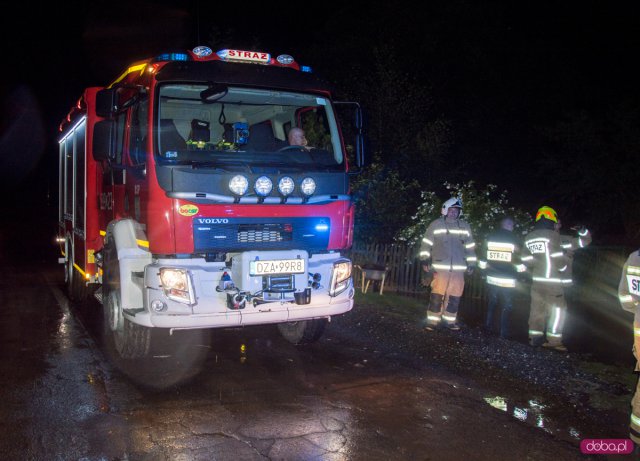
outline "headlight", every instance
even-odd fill
[[[256,181],[254,187],[255,192],[260,196],[264,197],[268,195],[271,191],[273,187],[273,183],[272,183],[271,179],[266,176],[260,176]]]
[[[333,267],[331,276],[331,280],[329,292],[330,296],[336,296],[348,288],[351,280],[352,262],[344,258],[333,263]]]
[[[295,187],[295,185],[294,181],[291,177],[285,176],[279,180],[278,187],[278,189],[281,195],[286,196],[290,195],[293,191]]]
[[[304,195],[309,196],[310,196],[315,192],[316,188],[316,183],[314,179],[310,177],[307,177],[302,180],[301,185],[301,190]]]
[[[186,269],[166,268],[160,268],[159,272],[161,284],[165,294],[169,299],[188,304],[194,304],[194,296],[188,272]]]
[[[235,175],[229,182],[229,188],[232,193],[239,196],[245,195],[248,189],[248,184],[249,184],[248,180],[245,176],[241,175]]]

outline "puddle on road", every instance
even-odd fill
[[[524,423],[543,430],[548,433],[553,434],[561,438],[567,438],[574,441],[581,440],[583,437],[579,430],[575,427],[564,425],[553,417],[556,410],[539,400],[531,399],[525,402],[516,402],[503,396],[485,396],[484,399],[486,403],[495,408],[505,412],[514,418]]]

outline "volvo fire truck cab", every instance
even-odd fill
[[[353,309],[352,262],[341,254],[353,244],[354,210],[348,178],[363,166],[362,118],[359,104],[334,102],[330,86],[286,54],[275,57],[264,52],[198,47],[185,53],[168,53],[133,64],[109,86],[87,88],[60,126],[60,200],[58,236],[69,296],[80,301],[93,294],[102,302],[106,337],[121,359],[142,358],[149,354],[153,329],[201,329],[276,324],[285,338],[296,344],[319,340],[330,318]],[[293,129],[303,128],[308,145],[289,145],[288,133]]]

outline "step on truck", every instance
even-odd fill
[[[149,355],[154,330],[174,331],[276,324],[283,337],[295,344],[318,341],[331,317],[353,309],[352,261],[340,254],[353,245],[354,209],[348,178],[360,170],[364,161],[361,109],[357,103],[333,101],[332,87],[288,55],[273,56],[267,52],[227,49],[214,52],[204,45],[183,53],[166,53],[131,65],[108,86],[87,88],[59,126],[59,217],[57,236],[68,294],[72,300],[83,301],[95,295],[103,309],[105,335],[120,359],[139,359]],[[303,129],[305,143],[288,143],[292,131]]]

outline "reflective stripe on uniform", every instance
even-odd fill
[[[476,244],[474,243],[476,242],[472,242],[472,243],[467,244],[466,243],[465,248],[469,249],[474,248]]]
[[[619,301],[622,303],[632,302],[633,300],[632,296],[630,295],[620,295],[619,297]]]
[[[636,266],[628,266],[627,269],[627,273],[630,274],[636,275],[640,275],[640,267]]]
[[[528,330],[529,336],[541,336],[545,333],[543,331],[535,330]]]
[[[548,327],[547,336],[560,337],[562,336],[561,327],[562,321],[561,323],[563,311],[560,307],[556,307],[554,306],[549,320]]]
[[[491,285],[503,287],[515,287],[516,285],[516,280],[514,279],[508,278],[504,278],[489,276],[487,276],[487,283]]]
[[[640,327],[634,327],[634,336],[640,336]]]
[[[551,283],[553,283],[560,284],[564,282],[560,279],[556,278],[551,278],[535,276],[531,278],[533,281]]]
[[[441,317],[445,320],[449,322],[455,322],[457,316],[455,315],[445,314]]]
[[[515,245],[510,243],[494,242],[489,241],[487,244],[488,250],[501,251],[505,251],[514,252],[515,250]]]
[[[439,234],[443,234],[448,233],[458,235],[463,235],[468,236],[470,235],[469,231],[461,229],[437,229],[434,231],[434,235]]]
[[[457,265],[436,264],[431,265],[434,269],[447,270],[452,269],[450,270],[457,271],[463,271],[467,269],[467,266]]]
[[[433,242],[427,238],[426,237],[422,239],[423,242],[431,246],[433,246]]]

